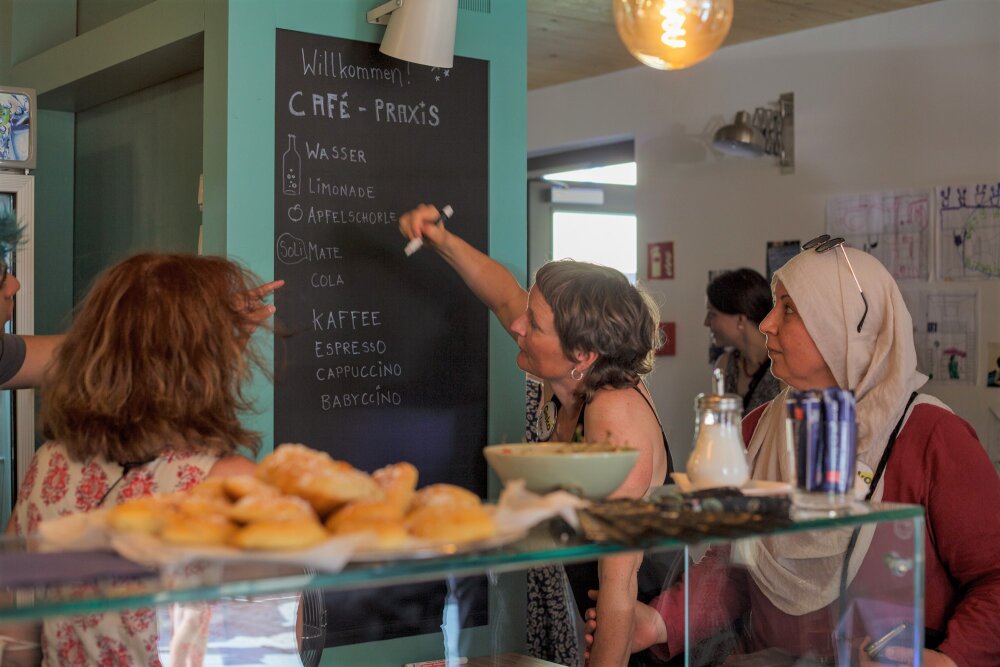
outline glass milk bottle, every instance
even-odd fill
[[[749,470],[745,447],[741,436],[742,398],[733,394],[700,394],[695,398],[696,427],[693,451],[687,462],[687,474],[693,487],[699,489],[718,487],[742,487],[749,479]]]

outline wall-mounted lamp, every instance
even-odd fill
[[[730,28],[733,16],[733,0],[613,0],[614,18],[620,38],[631,54],[644,64],[657,69],[668,70],[686,68],[705,59],[721,46]]]
[[[418,64],[446,68],[452,68],[458,7],[458,0],[391,0],[367,12],[367,23],[386,25],[386,30],[379,50],[386,55]]]
[[[745,111],[737,112],[734,123],[717,129],[713,139],[713,148],[724,154],[739,157],[759,157],[763,155],[777,156],[782,173],[792,173],[794,169],[794,93],[781,94],[775,107],[757,107],[752,115]]]

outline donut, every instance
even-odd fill
[[[159,532],[163,527],[168,519],[175,511],[171,504],[156,496],[145,496],[129,500],[112,508],[107,514],[107,524],[113,531],[145,533],[152,534]]]
[[[230,519],[239,523],[249,523],[263,521],[284,521],[296,519],[307,519],[316,522],[318,519],[311,505],[304,500],[295,496],[249,495],[242,498],[226,510],[226,514]]]
[[[410,510],[413,511],[424,507],[441,505],[450,506],[477,507],[481,505],[481,500],[471,491],[455,485],[443,483],[439,483],[426,486],[416,491],[410,505]]]
[[[412,464],[405,462],[399,462],[379,469],[372,473],[372,478],[384,493],[386,502],[399,508],[400,512],[405,512],[411,503],[416,488],[418,477],[418,471]]]
[[[217,497],[206,495],[193,495],[176,499],[174,505],[181,514],[192,517],[202,517],[212,515],[223,515],[228,511],[230,504],[228,500],[225,496]]]
[[[496,530],[493,515],[483,506],[439,505],[429,505],[411,512],[406,518],[406,525],[412,535],[437,542],[460,543],[492,537]]]
[[[222,545],[228,542],[236,530],[236,526],[223,516],[214,514],[203,516],[177,516],[169,518],[159,535],[161,539],[170,543],[189,546]]]
[[[255,522],[235,532],[230,541],[231,545],[250,550],[287,550],[308,548],[327,540],[329,535],[315,519],[305,519],[279,520],[270,520]]]
[[[223,488],[226,494],[231,500],[236,501],[247,496],[263,496],[267,495],[276,496],[280,495],[280,491],[275,487],[251,475],[239,475],[235,476],[223,478]]]

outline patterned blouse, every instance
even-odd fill
[[[37,451],[22,483],[12,518],[14,530],[19,537],[34,532],[41,521],[119,504],[126,500],[156,493],[166,493],[190,489],[204,478],[218,459],[215,455],[167,452],[151,462],[127,468],[101,458],[82,463],[73,461],[62,444],[49,441]],[[158,635],[155,609],[145,608],[94,614],[80,614],[43,621],[41,643],[44,667],[115,666],[120,665],[162,667],[157,651]],[[200,621],[207,631],[209,616],[207,605]]]

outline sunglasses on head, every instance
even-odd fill
[[[860,333],[867,315],[869,307],[866,298],[858,280],[855,272],[844,247],[845,239],[840,237],[832,238],[827,234],[823,234],[805,243],[801,247],[803,251],[814,250],[818,253],[823,253],[834,248],[839,247],[848,266],[865,306],[863,314],[857,326],[857,332]]]

